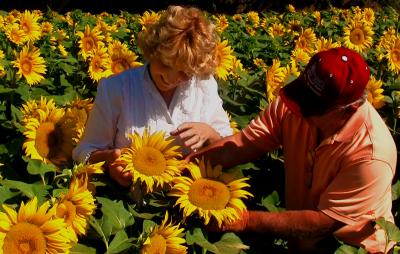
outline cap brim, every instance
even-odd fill
[[[291,111],[297,115],[306,117],[314,115],[321,115],[327,110],[328,106],[326,102],[325,102],[308,88],[302,75],[299,76],[299,77],[290,83],[283,87],[280,91],[280,95],[285,104]]]

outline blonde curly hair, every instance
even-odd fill
[[[215,50],[218,40],[214,25],[206,18],[202,11],[196,8],[192,7],[187,8],[179,6],[169,6],[167,10],[162,13],[159,21],[140,33],[138,37],[138,45],[141,49],[146,60],[151,63],[155,59],[159,60],[167,66],[179,69],[190,75],[194,75],[200,77],[205,78],[214,73],[217,65],[217,59]]]

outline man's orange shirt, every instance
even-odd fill
[[[260,149],[264,151],[271,151],[279,147],[283,147],[285,162],[285,170],[286,209],[291,210],[319,210],[331,217],[347,225],[335,232],[336,237],[350,244],[361,246],[373,254],[385,251],[386,240],[383,230],[374,228],[370,222],[381,217],[393,222],[391,191],[392,180],[395,173],[397,153],[395,144],[389,130],[380,116],[370,103],[365,102],[349,120],[342,129],[330,137],[317,144],[317,130],[304,119],[292,113],[283,102],[279,97],[243,130],[245,137]],[[303,241],[304,246],[311,245],[316,241]]]

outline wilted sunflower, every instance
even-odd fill
[[[43,74],[47,73],[46,72],[46,68],[45,61],[40,55],[40,50],[36,48],[32,48],[31,50],[29,46],[24,46],[16,60],[11,62],[14,67],[18,68],[17,74],[19,77],[24,76],[26,79],[28,84],[31,86],[36,84],[43,80],[44,78]]]
[[[122,149],[121,156],[117,159],[115,163],[125,166],[125,171],[129,171],[132,172],[133,178],[133,183],[140,182],[145,184],[147,192],[152,192],[156,186],[163,187],[171,182],[173,178],[180,174],[181,169],[183,162],[178,159],[183,155],[177,150],[181,147],[171,145],[174,140],[172,137],[165,138],[166,133],[161,131],[155,132],[150,135],[145,128],[142,137],[137,133],[131,134],[129,136],[132,141],[131,147]]]
[[[168,220],[168,214],[167,212],[161,224],[154,227],[141,248],[139,254],[182,254],[187,253],[187,247],[181,245],[186,242],[184,238],[183,229],[178,227],[180,225],[173,225],[172,222],[167,224]]]
[[[53,219],[54,212],[53,208],[49,210],[50,205],[48,201],[39,207],[36,197],[31,200],[26,205],[22,202],[18,212],[5,205],[3,205],[4,212],[0,212],[0,254],[12,254],[39,253],[52,253],[56,254],[60,253],[68,253],[71,246],[71,242],[74,236],[66,229],[66,225],[63,219]]]
[[[388,50],[386,56],[387,60],[388,58],[389,69],[397,74],[399,74],[400,72],[400,38],[397,37],[393,44],[392,45]]]
[[[382,89],[383,82],[380,80],[376,80],[374,76],[373,77],[372,75],[367,84],[368,96],[368,101],[377,109],[378,109],[384,106],[385,104],[383,92],[384,92],[384,89]]]
[[[201,160],[198,165],[194,163],[189,163],[187,167],[192,177],[181,176],[174,179],[174,185],[169,195],[177,197],[176,205],[183,209],[183,217],[185,218],[196,213],[203,219],[206,226],[209,222],[214,217],[220,227],[223,222],[231,223],[238,219],[242,211],[247,208],[241,199],[253,196],[252,194],[242,188],[249,187],[249,184],[245,183],[248,178],[235,179],[234,175],[227,173],[223,173],[221,166],[212,167],[209,163],[205,164],[204,160]]]
[[[85,60],[89,57],[93,55],[93,51],[103,46],[103,42],[101,41],[105,38],[104,37],[99,30],[95,28],[92,31],[89,26],[90,25],[86,25],[85,30],[84,32],[80,31],[76,33],[80,38],[79,42],[80,52]]]
[[[215,72],[216,77],[222,80],[226,80],[229,73],[229,72],[232,68],[233,51],[231,47],[231,46],[228,45],[228,41],[224,39],[224,41],[218,43],[215,49],[215,53],[217,60],[218,63]]]
[[[277,96],[279,93],[280,88],[283,86],[283,80],[285,77],[284,72],[284,68],[280,66],[280,61],[277,59],[273,59],[273,63],[271,67],[267,68],[266,75],[266,92],[267,98],[269,102],[273,101]]]
[[[74,123],[64,118],[64,110],[60,109],[54,109],[50,111],[46,111],[39,109],[39,118],[30,118],[25,125],[26,130],[24,133],[25,137],[27,138],[23,145],[26,155],[31,158],[40,160],[46,163],[50,162],[57,166],[60,166],[70,161],[71,161],[72,151],[76,144],[76,143],[73,139],[76,135],[76,131],[74,128]]]
[[[96,50],[93,51],[93,55],[90,59],[89,68],[89,74],[92,80],[96,82],[100,80],[102,78],[110,76],[112,73],[110,64],[111,64],[108,53],[107,54],[107,49],[103,47],[101,47]]]
[[[374,33],[371,27],[366,23],[356,19],[352,21],[344,28],[344,46],[345,46],[356,51],[360,53],[364,51],[372,46],[373,38]]]
[[[153,11],[149,12],[150,11],[145,11],[141,17],[139,19],[139,23],[142,27],[142,30],[146,30],[149,26],[154,24],[158,22],[160,18],[161,15]]]
[[[68,229],[74,232],[74,241],[77,242],[77,236],[81,235],[85,235],[88,224],[87,220],[93,213],[96,208],[95,200],[90,192],[87,188],[88,179],[87,175],[82,182],[74,178],[76,180],[71,181],[67,195],[62,194],[62,195],[55,205],[56,213],[56,217],[64,219]]]
[[[304,30],[303,30],[298,38],[295,42],[295,48],[298,48],[303,50],[306,52],[312,52],[316,41],[316,36],[314,31],[312,28],[308,28]]]
[[[40,109],[47,112],[51,112],[51,111],[56,109],[57,108],[53,99],[51,99],[47,100],[47,98],[41,95],[40,100],[30,100],[25,102],[21,107],[22,118],[22,122],[26,123],[28,119],[33,118],[39,118],[39,114],[38,109]]]
[[[41,29],[38,20],[39,17],[35,14],[27,10],[25,10],[25,12],[21,14],[20,18],[19,19],[19,23],[21,28],[24,32],[24,36],[26,37],[26,41],[34,42],[35,41],[39,39],[41,35]]]

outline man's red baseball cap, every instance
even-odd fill
[[[370,71],[368,66],[361,55],[350,49],[343,47],[339,47],[320,52],[316,54],[311,58],[304,71],[298,78],[284,87],[280,91],[280,95],[284,102],[290,110],[296,114],[305,116],[322,115],[329,109],[336,106],[345,105],[355,101],[360,98],[363,94],[369,79]]]

